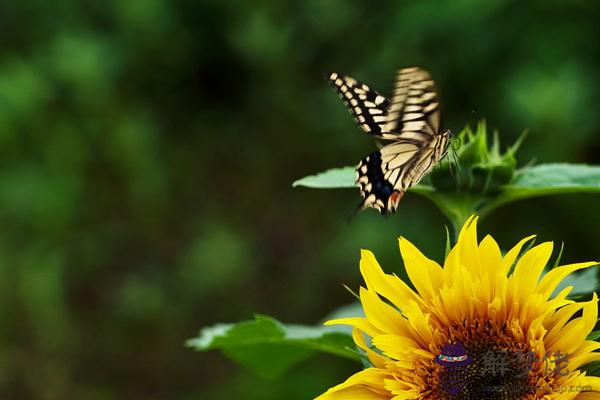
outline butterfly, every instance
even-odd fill
[[[418,67],[398,69],[392,98],[388,99],[363,83],[348,76],[332,73],[327,76],[327,81],[338,93],[362,130],[367,134],[388,143],[379,150],[373,152],[361,160],[356,169],[357,175],[356,181],[363,199],[360,205],[359,211],[371,207],[376,209],[382,214],[394,213],[408,188],[418,183],[446,154],[452,131],[447,129],[443,130],[439,103],[433,80],[428,72]]]

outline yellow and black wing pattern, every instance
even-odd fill
[[[392,142],[362,159],[357,167],[357,183],[363,198],[361,209],[373,207],[383,214],[395,212],[400,201],[407,189],[417,183],[436,164],[444,157],[449,141],[451,131],[441,129],[442,123],[439,102],[433,81],[427,71],[417,67],[399,69],[397,74],[392,99],[388,100],[363,84],[351,78],[333,73],[329,75],[329,80],[345,101],[364,131],[381,139]],[[363,117],[367,112],[371,119]],[[378,111],[371,111],[374,107]]]
[[[327,82],[333,87],[344,102],[357,123],[365,133],[378,137],[382,132],[384,126],[387,121],[387,110],[390,103],[388,99],[370,88],[365,84],[350,77],[341,75],[336,73],[327,74]]]

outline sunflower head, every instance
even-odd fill
[[[521,254],[522,247],[534,237],[526,237],[503,255],[494,239],[488,235],[479,243],[477,239],[476,218],[471,217],[463,226],[456,246],[451,250],[442,266],[425,256],[406,239],[400,238],[400,250],[412,288],[395,275],[385,274],[370,251],[362,250],[360,268],[366,284],[360,288],[360,298],[366,317],[336,319],[326,324],[345,324],[353,326],[353,340],[365,353],[372,365],[320,396],[318,400],[382,399],[451,399],[455,400],[508,399],[600,399],[600,378],[586,376],[579,368],[600,358],[600,344],[586,339],[597,321],[597,296],[586,302],[576,302],[568,298],[572,286],[556,292],[557,285],[569,274],[597,264],[589,262],[561,266],[543,273],[553,251],[553,243],[547,242],[533,247]]]

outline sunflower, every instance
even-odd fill
[[[553,251],[552,242],[540,243],[521,254],[522,249],[534,236],[526,237],[503,256],[497,243],[489,234],[478,244],[475,217],[471,217],[462,228],[456,245],[448,254],[443,267],[425,256],[405,238],[399,240],[400,251],[414,290],[395,275],[385,274],[371,252],[363,250],[361,254],[360,269],[366,285],[360,288],[360,297],[365,317],[345,318],[328,321],[326,325],[341,324],[353,326],[353,340],[365,353],[370,366],[319,396],[318,400],[450,399],[454,400],[511,399],[600,399],[600,377],[588,376],[580,369],[587,364],[600,359],[600,343],[586,339],[595,326],[597,319],[597,297],[595,293],[590,301],[578,302],[568,298],[572,286],[557,291],[558,284],[571,273],[598,264],[594,261],[556,267],[543,274]]]

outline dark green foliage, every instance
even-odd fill
[[[596,376],[600,376],[600,361],[595,361],[583,367],[582,370],[586,372],[586,375]]]
[[[589,336],[588,334],[587,340],[596,340],[600,339],[600,331],[598,330],[591,332]]]
[[[375,213],[362,213],[349,225],[346,218],[358,202],[346,191],[310,191],[290,188],[293,179],[337,165],[349,165],[375,149],[373,142],[362,134],[321,77],[328,70],[346,71],[388,95],[396,67],[416,64],[431,70],[440,88],[446,122],[453,131],[461,130],[473,105],[501,135],[501,143],[512,144],[525,128],[531,132],[519,154],[521,162],[600,164],[599,61],[600,8],[593,2],[569,2],[393,1],[373,2],[309,0],[300,2],[154,0],[134,1],[19,0],[0,3],[0,399],[118,399],[305,400],[350,375],[355,365],[324,356],[292,368],[282,380],[268,381],[249,375],[216,352],[196,353],[181,345],[200,328],[222,321],[248,320],[256,312],[299,323],[311,324],[331,309],[352,299],[340,284],[358,287],[358,249],[373,249],[386,271],[401,274],[396,236],[405,235],[433,259],[443,257],[444,219],[425,201],[407,195],[396,217],[383,219]],[[507,247],[529,232],[565,243],[564,262],[598,259],[598,198],[572,195],[523,202],[501,209],[481,226]]]

